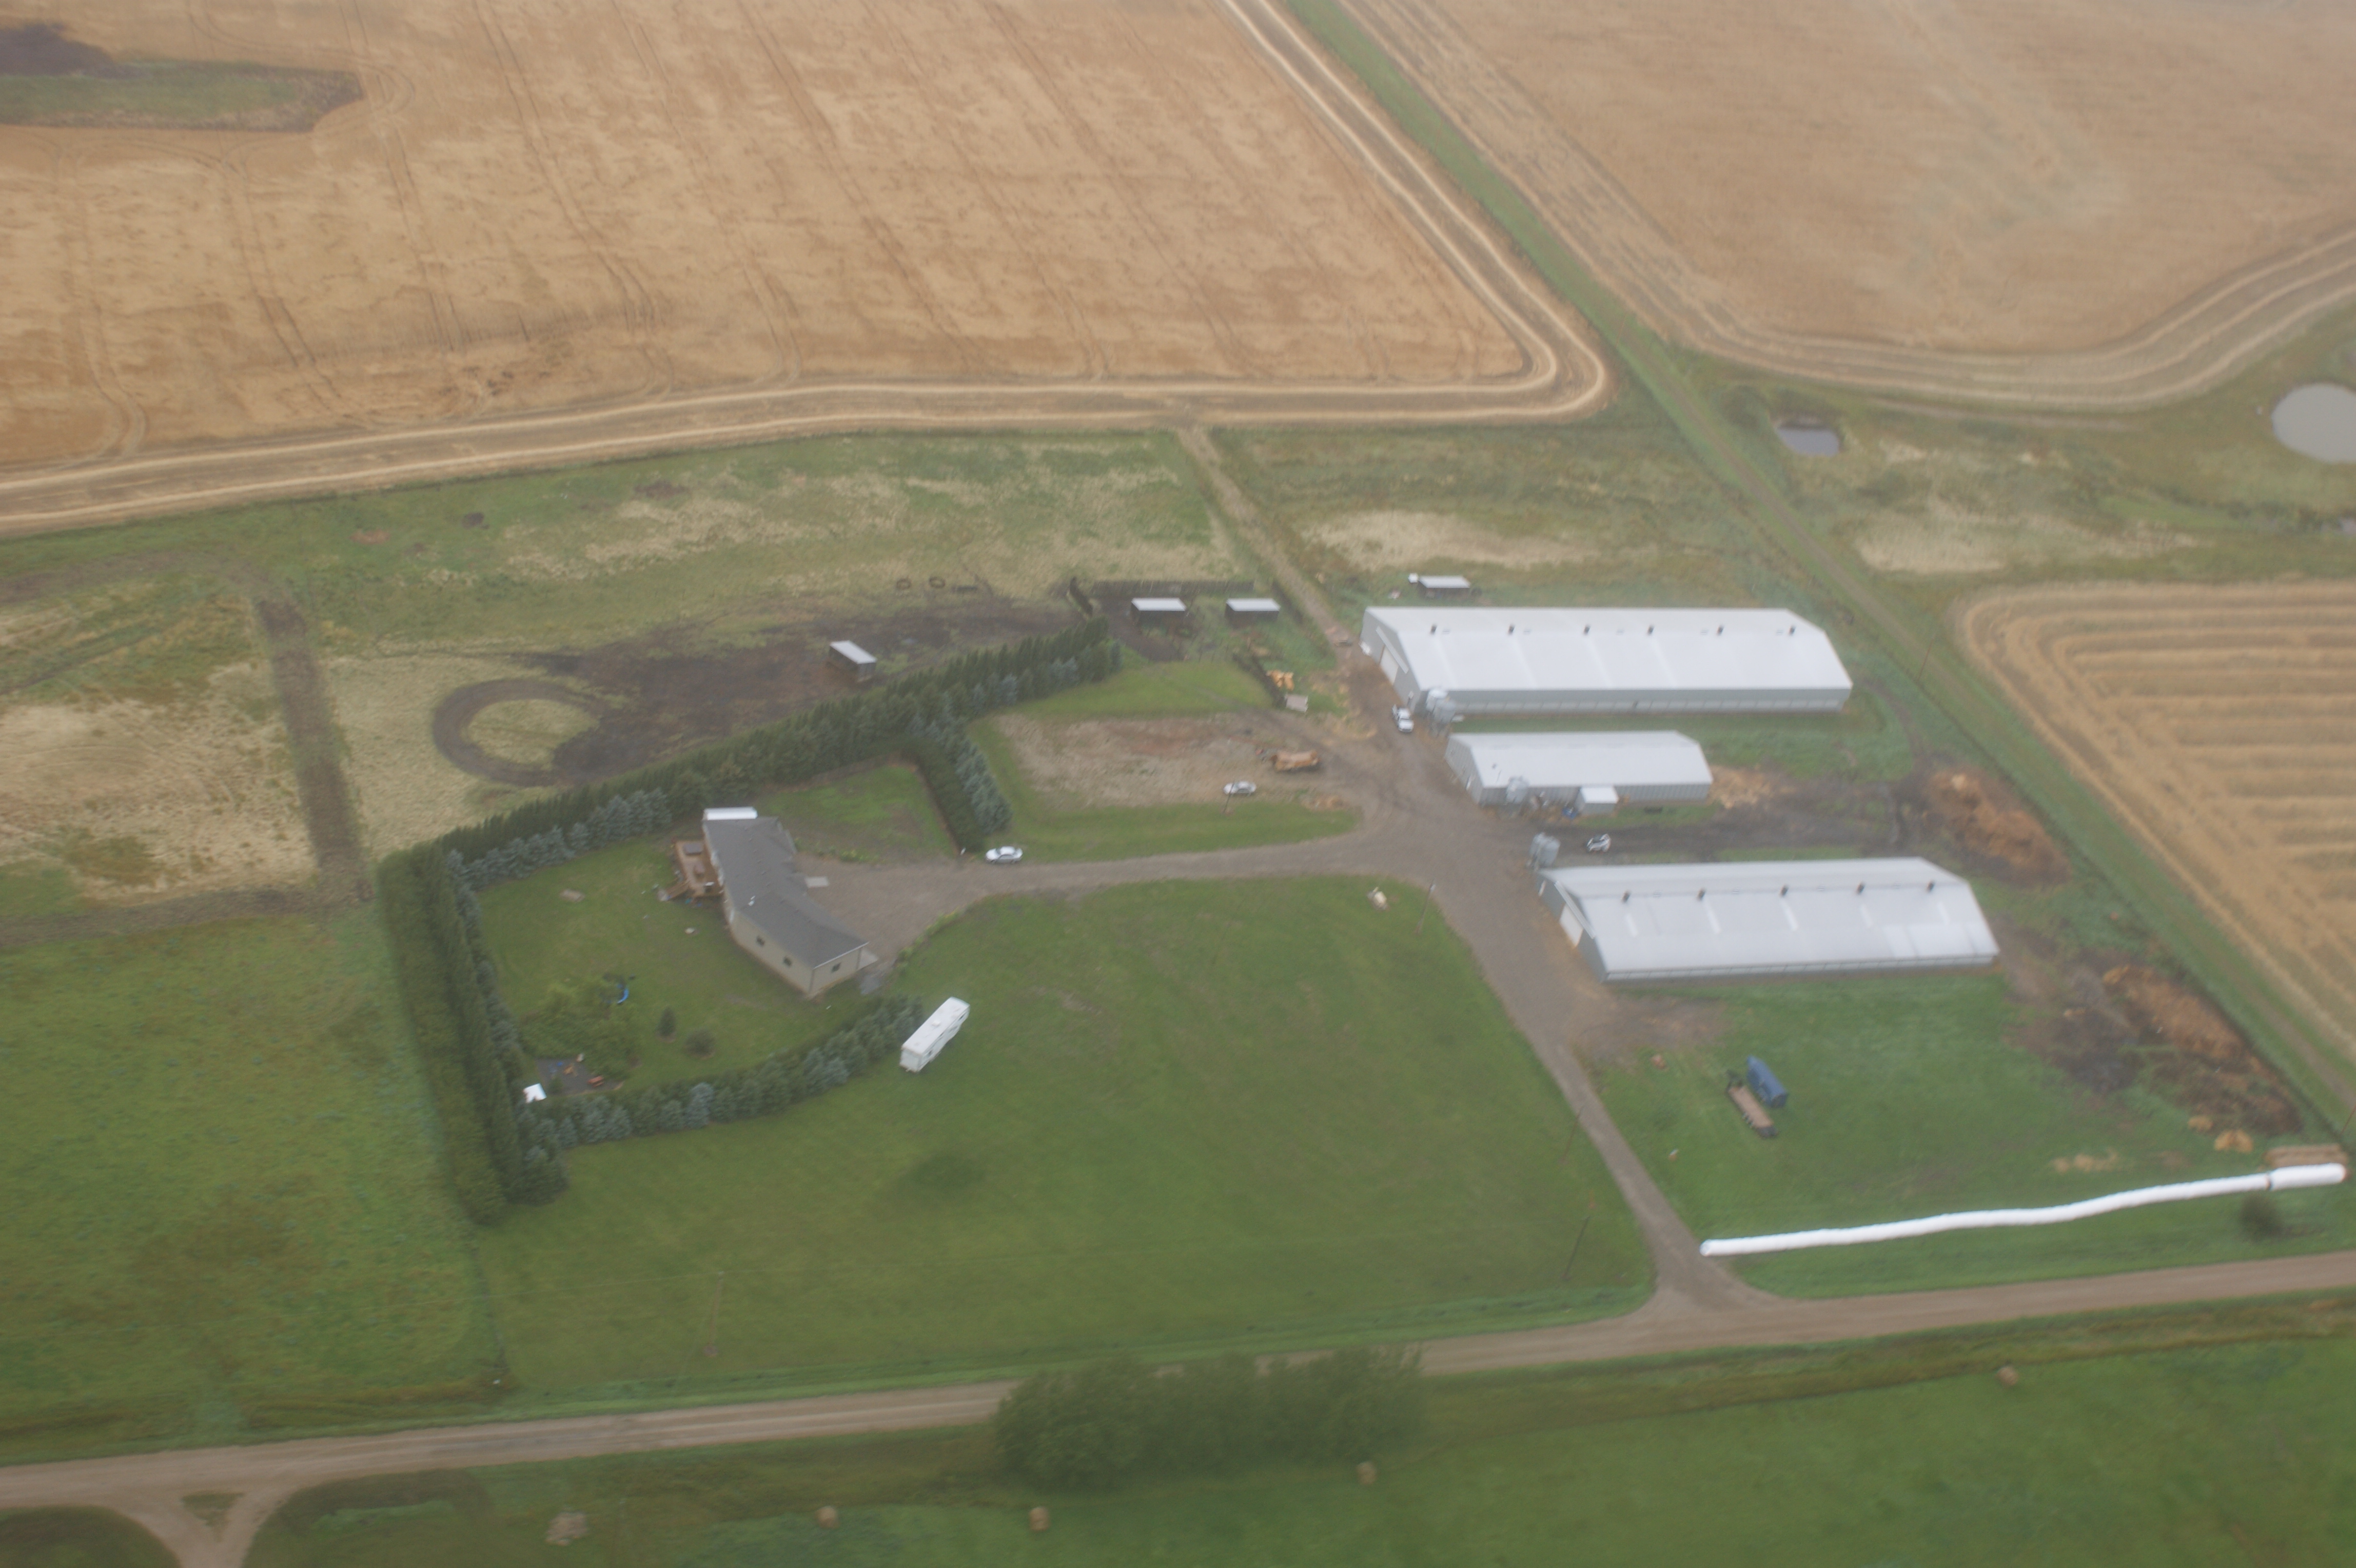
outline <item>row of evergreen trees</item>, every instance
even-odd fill
[[[561,1169],[564,1152],[579,1145],[681,1131],[772,1114],[835,1088],[894,1056],[929,1010],[911,995],[889,998],[863,1018],[814,1046],[784,1048],[753,1066],[723,1072],[693,1084],[671,1083],[556,1099],[523,1105],[515,1116],[528,1163],[534,1153],[547,1165]]]
[[[911,726],[945,723],[958,726],[985,714],[1080,683],[1104,680],[1120,669],[1121,650],[1100,617],[1058,633],[960,656],[873,689],[830,702],[595,786],[549,796],[444,835],[435,847],[458,853],[469,865],[519,841],[541,840],[550,828],[566,833],[619,796],[659,791],[670,807],[670,820],[695,814],[715,801],[741,800],[758,789],[792,784],[906,746]]]
[[[453,872],[466,890],[478,891],[667,827],[677,816],[669,791],[648,789],[614,796],[562,830],[552,825],[535,835],[516,837],[471,861],[454,849],[446,853]]]
[[[1101,617],[1055,634],[965,655],[596,786],[541,799],[386,858],[378,879],[402,992],[446,1143],[455,1188],[464,1211],[478,1223],[495,1223],[509,1204],[549,1201],[565,1189],[564,1144],[553,1129],[522,1122],[515,1112],[521,1086],[534,1076],[482,935],[477,890],[696,815],[716,800],[741,800],[759,789],[789,784],[923,742],[913,733],[939,727],[980,758],[961,726],[980,714],[1118,672],[1121,651]],[[664,1095],[662,1089],[616,1091],[600,1122],[632,1130],[587,1137],[571,1124],[573,1143],[756,1114],[846,1080],[874,1059],[876,1036],[837,1037],[813,1052],[793,1054],[794,1083],[776,1057],[747,1072],[756,1083],[717,1075],[700,1106],[689,1090],[639,1105],[631,1095]],[[1005,805],[984,764],[977,777],[958,768],[965,753],[932,741],[946,761],[946,782],[933,785],[945,814],[965,816],[975,845],[986,831],[973,815],[975,800]],[[548,1114],[569,1124],[584,1112],[568,1109]]]
[[[912,725],[905,751],[916,763],[954,841],[968,850],[981,850],[989,835],[1011,822],[1012,812],[978,746],[964,728],[937,721],[933,724]]]
[[[1018,1474],[1050,1487],[1106,1487],[1144,1471],[1160,1476],[1222,1471],[1270,1461],[1358,1461],[1416,1433],[1426,1412],[1418,1352],[1357,1348],[1301,1361],[1278,1360],[1262,1372],[1249,1356],[1238,1355],[1158,1372],[1132,1359],[1107,1360],[1074,1370],[1037,1374],[1016,1387],[1001,1403],[991,1424],[1001,1460]]]

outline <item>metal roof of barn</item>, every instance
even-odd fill
[[[1788,611],[1777,609],[1631,609],[1380,607],[1365,611],[1361,641],[1370,655],[1387,659],[1386,668],[1405,693],[1445,692],[1462,712],[1777,708],[1835,712],[1851,691],[1851,680],[1824,631]]]
[[[1592,866],[1548,869],[1538,874],[1578,929],[1590,962],[1605,979],[1655,981],[1980,967],[1996,960],[1998,948],[1967,881],[1923,859],[1898,859]]]
[[[1540,791],[1568,789],[1588,785],[1607,785],[1622,789],[1697,788],[1706,792],[1713,779],[1701,746],[1676,732],[1604,732],[1456,734],[1445,747],[1448,763],[1462,777],[1469,765],[1483,788],[1502,788],[1516,777]]]

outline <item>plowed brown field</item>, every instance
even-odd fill
[[[2048,741],[2259,963],[2265,966],[2351,1057],[2356,1058],[2356,585],[2330,584],[2234,587],[2112,585],[2039,589],[1989,596],[1969,606],[1960,618],[1970,650]]]
[[[2215,380],[2356,291],[2356,136],[2350,136],[2346,84],[2356,67],[2356,10],[2342,0],[2288,0],[2267,5],[2049,0],[1797,0],[1767,7],[1688,0],[1592,0],[1541,6],[1516,0],[1341,0],[1533,200],[1560,235],[1658,330],[1706,350],[1792,374],[1935,393],[2078,404],[2155,403]]]
[[[1553,407],[1601,388],[1601,364],[1538,344],[1497,295],[1498,258],[1468,261],[1399,149],[1303,71],[1282,19],[1253,0],[1082,5],[1067,0],[940,0],[917,7],[849,7],[816,0],[619,0],[587,7],[546,0],[114,0],[73,11],[74,35],[122,56],[252,59],[355,71],[368,91],[303,135],[0,129],[0,464],[116,467],[139,451],[336,431],[348,440],[452,424],[498,447],[533,411],[665,404],[708,440],[713,392],[837,391],[863,411],[957,387],[1008,392],[1005,403],[926,409],[932,424],[1026,417],[1025,389],[1311,398],[1324,391],[1536,392]],[[1134,421],[1136,406],[1104,397],[1099,422]],[[313,483],[334,457],[307,454]]]

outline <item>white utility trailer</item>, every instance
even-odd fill
[[[920,1071],[932,1062],[958,1032],[969,1014],[969,1004],[953,997],[945,1001],[902,1045],[899,1063],[905,1071]]]

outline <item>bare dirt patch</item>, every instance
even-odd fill
[[[119,905],[198,892],[300,886],[314,869],[284,731],[260,670],[247,664],[219,672],[206,695],[163,707],[132,700],[12,704],[0,714],[0,861],[60,864],[70,868],[85,900]]]
[[[1011,713],[991,719],[1011,744],[1024,778],[1055,805],[1066,809],[1219,801],[1224,784],[1242,779],[1274,788],[1265,753],[1275,748],[1314,748],[1318,743],[1311,725],[1290,724],[1274,711],[1188,718],[1046,722]],[[1313,783],[1318,775],[1292,775],[1285,783]]]
[[[1303,532],[1312,542],[1336,556],[1351,570],[1376,574],[1416,567],[1489,565],[1525,567],[1558,565],[1592,558],[1603,551],[1601,543],[1550,532],[1507,532],[1461,516],[1430,512],[1381,511],[1355,514],[1308,526]],[[1565,519],[1547,518],[1548,528],[1566,527]]]
[[[1993,515],[1969,511],[1935,498],[1922,515],[1879,518],[1851,538],[1852,548],[1874,570],[1901,575],[1973,575],[2000,572],[2018,566],[2056,566],[2088,561],[2140,559],[2189,546],[2193,541],[2183,535],[2141,525],[2104,532],[2053,518],[2018,514]]]
[[[1910,781],[1907,794],[1954,841],[1974,871],[1991,872],[2011,881],[2029,885],[2055,885],[2069,879],[2069,862],[2044,828],[2008,784],[1976,768],[1937,767]]]
[[[22,132],[0,145],[0,199],[18,240],[0,260],[0,462],[27,463],[321,429],[379,429],[724,387],[823,385],[862,377],[1454,386],[1518,373],[1523,351],[1385,188],[1215,0],[1119,6],[954,0],[922,16],[799,0],[751,7],[423,0],[396,7],[220,14],[160,0],[128,0],[75,17],[78,38],[112,53],[350,72],[367,97],[298,141],[229,144],[206,132]]]
[[[2351,1058],[2356,1058],[2356,585],[2286,583],[2233,587],[2107,585],[2040,589],[1983,597],[1960,611],[1961,639],[2046,740],[2175,875],[2178,881]]]
[[[2245,1039],[2212,1004],[2159,972],[2141,965],[2126,963],[2103,973],[2103,985],[2132,1025],[2147,1036],[2156,1036],[2170,1047],[2149,1065],[2150,1075],[2174,1102],[2226,1128],[2265,1136],[2295,1133],[2302,1123],[2298,1112],[2276,1074],[2254,1055]]]
[[[2356,31],[2338,0],[2301,0],[2264,7],[2095,0],[2074,5],[1822,0],[1729,10],[1703,0],[1612,0],[1567,8],[1499,0],[1345,0],[1620,295],[1665,333],[1707,350],[1795,373],[1965,393],[2148,403],[2227,371],[2250,344],[2273,340],[2356,290],[2356,141],[2344,134],[2344,82],[2356,66]]]

